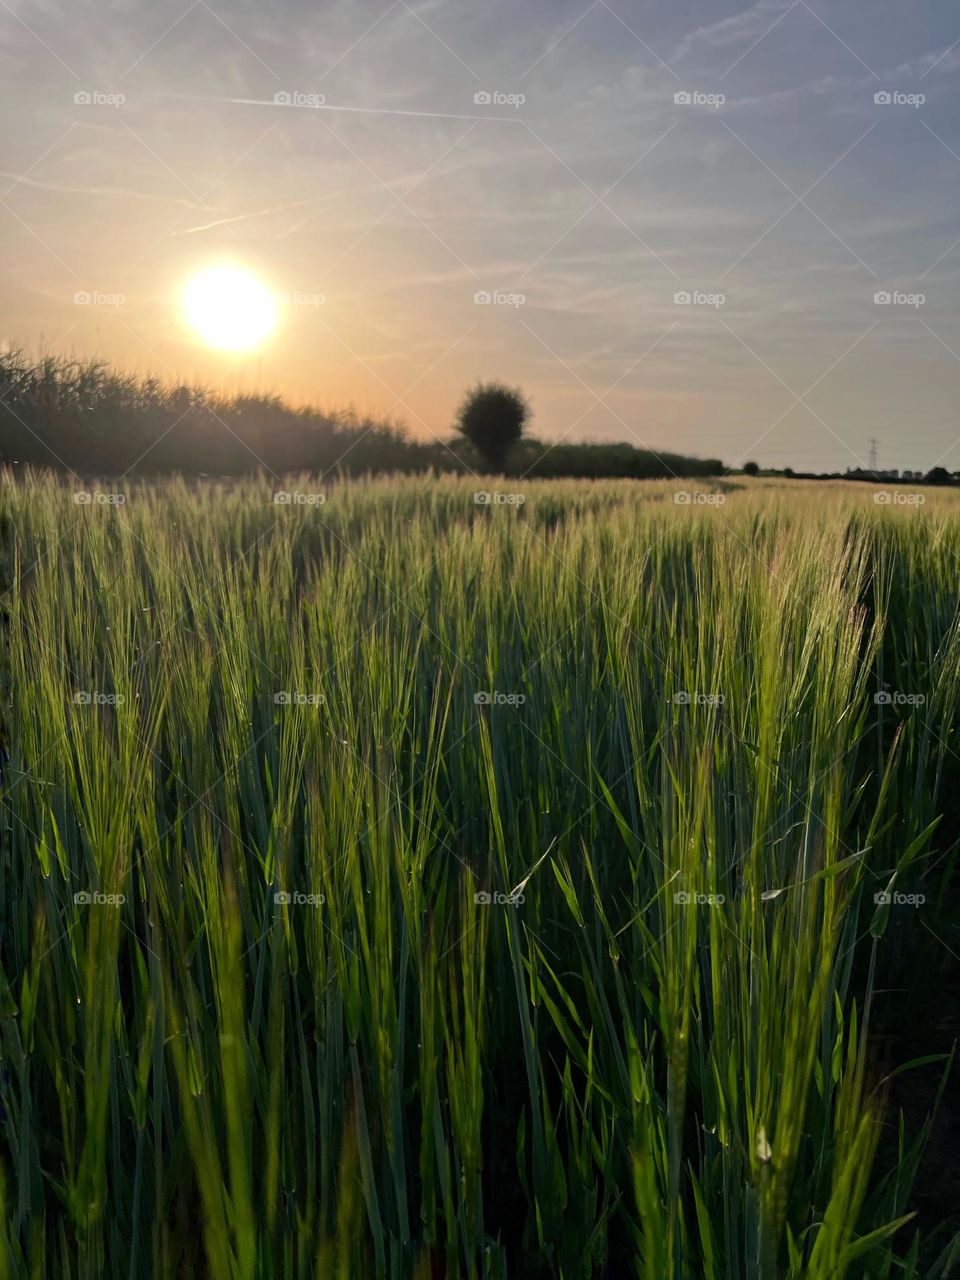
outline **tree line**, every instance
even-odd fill
[[[707,476],[722,472],[721,460],[659,454],[627,445],[549,443],[526,435],[530,412],[522,393],[497,383],[480,383],[466,394],[449,437],[426,442],[412,439],[402,424],[354,412],[292,406],[276,395],[222,395],[203,387],[167,384],[158,379],[119,372],[103,362],[48,356],[35,359],[17,350],[0,353],[0,461],[10,467],[47,467],[91,475],[239,475],[253,471],[361,474],[375,472],[492,472],[536,476],[634,477]]]

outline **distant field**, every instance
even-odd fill
[[[79,486],[33,477],[0,480],[4,624],[0,903],[0,1278],[530,1278],[681,1280],[947,1276],[958,1259],[955,1078],[931,1127],[960,1012],[956,842],[960,836],[960,494],[801,482],[498,482],[413,478],[344,483],[320,490],[306,477],[228,485]]]

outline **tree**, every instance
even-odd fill
[[[457,415],[457,427],[460,433],[476,447],[492,472],[503,472],[509,449],[521,438],[529,413],[529,408],[521,392],[499,383],[478,383],[464,398]]]
[[[748,476],[757,476],[759,473],[759,465],[754,461],[747,461],[743,467],[743,473]]]

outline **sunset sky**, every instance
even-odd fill
[[[960,264],[960,9],[954,0],[684,0],[538,0],[333,2],[0,0],[4,125],[0,148],[0,340],[7,344],[107,359],[127,369],[389,415],[423,438],[448,434],[462,389],[481,376],[521,385],[534,405],[534,433],[544,438],[613,439],[740,461],[818,469],[865,465],[875,436],[881,466],[960,468],[960,312],[957,305]],[[279,326],[254,353],[212,350],[186,325],[180,294],[191,275],[225,261],[248,268],[278,297]]]

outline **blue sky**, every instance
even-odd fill
[[[796,468],[841,468],[867,462],[873,437],[883,466],[958,468],[960,198],[960,11],[955,4],[870,0],[765,0],[761,3],[452,3],[174,3],[148,4],[2,0],[0,18],[6,128],[0,146],[0,220],[7,252],[0,284],[0,339],[12,344],[108,358],[132,369],[393,415],[421,437],[447,434],[462,387],[483,376],[522,385],[534,404],[536,434],[555,439],[609,439]],[[249,266],[286,298],[281,329],[256,357],[225,356],[196,345],[178,314],[178,290],[190,272],[225,257]]]

